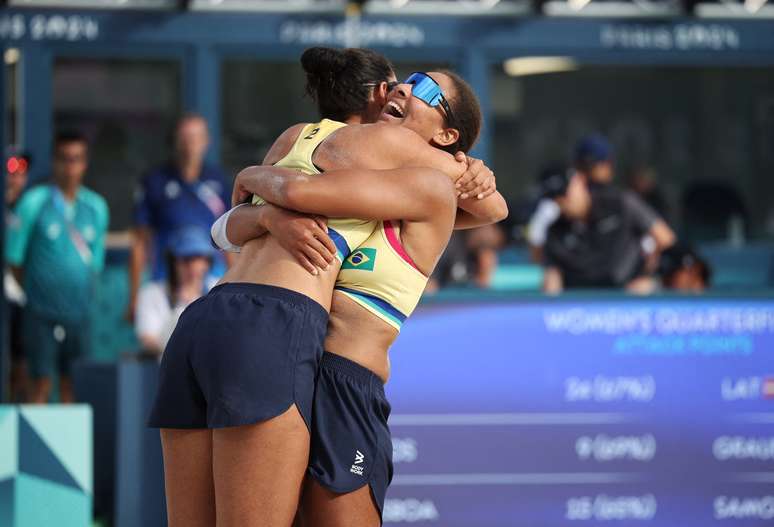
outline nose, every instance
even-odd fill
[[[394,92],[403,98],[408,98],[411,96],[412,88],[412,84],[400,83],[395,88]]]

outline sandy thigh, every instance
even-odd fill
[[[323,487],[313,477],[308,477],[305,483],[299,517],[299,527],[381,527],[380,515],[371,494],[369,485],[365,485],[352,492],[344,494],[337,494]]]
[[[164,468],[168,521],[168,527],[213,527],[215,523],[215,498],[212,469],[212,431],[205,429],[191,430],[161,429],[161,437],[164,460]]]
[[[305,423],[294,404],[280,416],[257,424],[213,430],[212,461],[218,527],[291,527],[296,514],[309,455],[309,433]]]

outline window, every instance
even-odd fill
[[[107,199],[111,213],[111,230],[126,230],[131,223],[134,190],[141,177],[151,168],[169,157],[171,131],[180,112],[180,66],[174,61],[157,60],[93,59],[57,59],[54,67],[53,86],[54,130],[79,130],[89,138],[91,148],[90,165],[84,184]]]
[[[221,103],[222,129],[222,160],[224,169],[232,176],[246,166],[260,163],[277,137],[291,125],[302,122],[312,122],[318,119],[317,112],[312,101],[304,95],[304,74],[298,62],[261,62],[253,60],[226,60],[222,68],[222,99]]]
[[[698,186],[713,192],[722,187],[736,195],[744,208],[744,229],[750,237],[771,236],[765,225],[774,213],[769,196],[774,195],[774,147],[774,74],[770,70],[750,68],[582,67],[575,71],[509,78],[499,65],[494,67],[492,83],[493,167],[498,175],[498,188],[510,198],[524,198],[543,165],[554,160],[570,161],[574,143],[585,134],[598,131],[608,136],[615,150],[615,182],[626,187],[632,173],[642,167],[650,167],[656,175],[656,181],[667,201],[672,223],[692,241],[726,238],[725,223],[714,233],[696,233],[689,224],[691,194]],[[734,225],[727,224],[728,229],[739,229],[739,222]],[[693,233],[700,239],[691,240]]]
[[[224,167],[232,175],[242,168],[261,161],[277,137],[291,125],[302,122],[313,122],[320,119],[312,99],[304,95],[305,81],[303,70],[298,62],[261,62],[254,60],[227,60],[222,66],[222,158]],[[411,72],[438,69],[437,65],[406,63],[396,63],[398,76],[401,80]]]

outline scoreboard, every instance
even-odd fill
[[[434,305],[422,307],[407,323],[391,351],[393,371],[386,390],[392,406],[391,424],[395,474],[385,507],[385,525],[406,523],[450,527],[551,527],[583,525],[641,525],[695,527],[774,525],[774,300],[651,299],[581,300],[570,298],[475,305]]]

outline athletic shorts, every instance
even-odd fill
[[[205,296],[192,303],[182,314],[164,352],[160,368],[159,385],[148,422],[151,428],[220,428],[254,424],[281,415],[295,403],[306,423],[310,427],[315,378],[321,358],[328,317],[326,309],[306,296],[284,288],[250,283],[227,283],[215,287]]]
[[[369,484],[375,504],[382,515],[386,491],[392,479],[393,472],[391,436],[387,422],[391,409],[386,399],[382,380],[371,371],[341,356],[326,352],[322,359],[316,388],[314,401],[309,474],[324,487],[336,493],[349,493]]]
[[[87,321],[78,322],[55,320],[25,309],[21,317],[21,338],[28,362],[28,369],[30,377],[34,379],[54,376],[58,374],[66,377],[70,377],[72,364],[77,358],[88,355],[90,339],[89,326]]]

